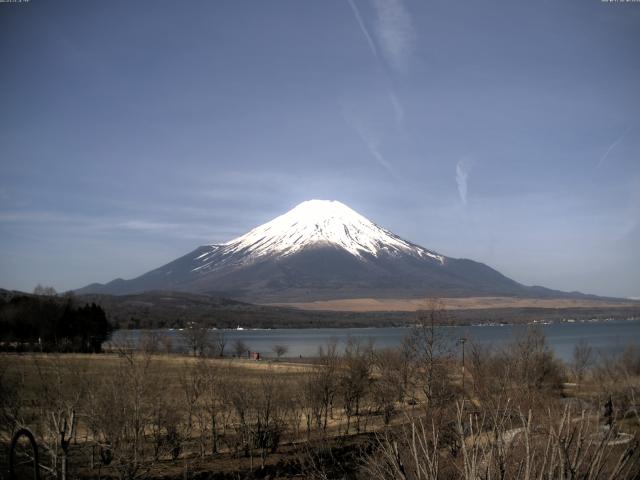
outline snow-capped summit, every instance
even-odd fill
[[[291,255],[304,248],[322,245],[332,245],[343,249],[357,257],[367,254],[377,256],[380,252],[391,253],[401,252],[419,257],[428,256],[441,262],[445,259],[439,255],[405,241],[388,231],[378,226],[339,201],[321,200],[309,200],[301,203],[286,213],[252,230],[247,233],[220,246],[227,253],[243,253],[253,257],[268,255]]]

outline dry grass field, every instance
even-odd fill
[[[440,298],[445,309],[454,310],[488,309],[509,308],[597,308],[637,306],[638,302],[632,302],[583,299],[547,299],[504,297],[470,297],[466,298]],[[377,312],[411,312],[425,309],[428,305],[424,299],[394,298],[387,299],[361,298],[294,303],[281,303],[269,305],[292,307],[305,310],[324,311]]]
[[[242,382],[256,383],[267,371],[287,382],[295,383],[299,377],[318,367],[310,364],[292,363],[281,361],[259,361],[235,358],[209,358],[205,359],[182,355],[157,354],[149,356],[150,368],[146,374],[160,380],[164,390],[178,395],[185,372],[191,367],[203,364],[207,368],[224,371],[224,375]],[[66,371],[91,378],[111,378],[122,365],[122,357],[115,353],[97,354],[10,354],[2,353],[0,357],[4,374],[8,376],[19,376],[25,392],[33,392],[42,378],[50,376],[54,370],[63,367]]]

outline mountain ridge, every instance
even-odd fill
[[[538,286],[525,286],[482,263],[469,259],[448,257],[408,241],[377,225],[340,202],[324,200],[309,200],[240,236],[222,244],[203,245],[169,263],[130,280],[117,279],[105,284],[94,283],[75,291],[81,294],[94,293],[123,295],[155,290],[170,290],[226,296],[244,301],[264,303],[310,301],[365,297],[394,298],[489,296],[511,296],[551,298],[596,298],[579,292],[562,292]]]

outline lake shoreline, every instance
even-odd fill
[[[595,350],[604,354],[614,354],[629,344],[640,344],[640,318],[633,319],[604,319],[593,321],[574,321],[522,324],[446,325],[445,335],[454,341],[463,337],[472,343],[499,346],[508,344],[521,331],[532,326],[540,328],[547,338],[549,346],[558,357],[566,360],[570,358],[576,344],[582,340],[589,342]],[[275,345],[286,345],[290,356],[307,358],[316,356],[319,347],[337,341],[339,350],[343,348],[349,338],[354,338],[364,342],[370,342],[377,348],[397,347],[412,330],[411,325],[401,327],[363,327],[242,329],[220,329],[230,347],[235,341],[242,341],[249,350],[260,353],[263,358],[269,358]],[[137,330],[117,330],[113,335],[110,344],[125,343],[137,346],[149,333],[155,333],[157,337],[168,338],[173,349],[177,351],[184,349],[185,336],[180,329],[139,329]]]

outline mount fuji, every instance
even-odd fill
[[[552,298],[584,296],[582,294],[561,292],[539,287],[524,286],[484,264],[467,259],[450,258],[407,241],[374,223],[338,201],[310,200],[302,203],[286,213],[226,243],[203,246],[161,267],[130,280],[117,279],[105,284],[91,284],[76,292],[82,294],[93,293],[123,295],[155,290],[167,290],[218,295],[260,303],[293,302],[355,298],[400,298],[494,296]]]

